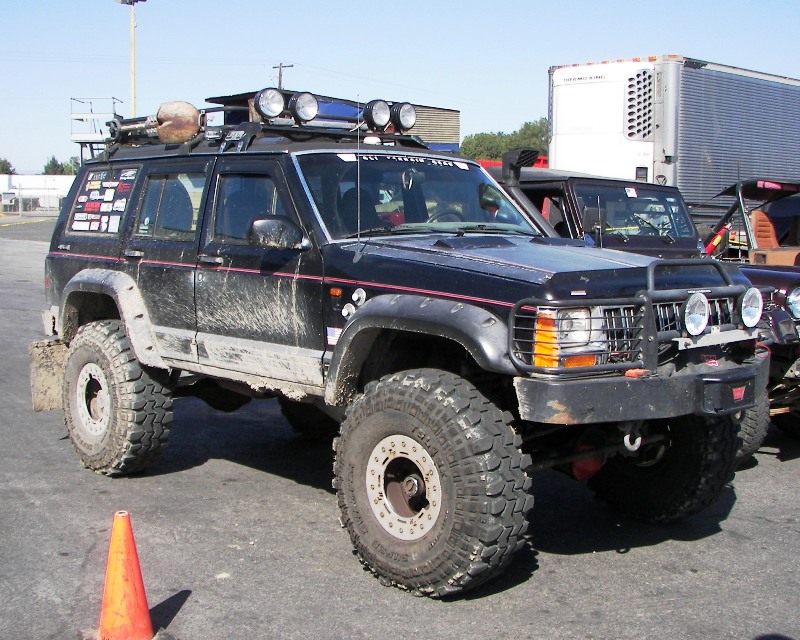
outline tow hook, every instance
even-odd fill
[[[642,444],[643,439],[641,429],[641,422],[626,421],[619,424],[618,427],[623,433],[623,443],[627,451],[633,453],[639,450]]]

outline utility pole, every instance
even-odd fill
[[[278,89],[281,90],[283,89],[283,80],[282,82],[283,70],[285,68],[292,68],[293,64],[286,65],[282,62],[277,65],[272,67],[274,69],[278,69]]]
[[[130,74],[131,96],[131,112],[130,117],[135,117],[136,111],[136,82],[135,78],[136,74],[135,55],[135,30],[136,26],[135,11],[135,3],[147,1],[145,0],[115,0],[117,3],[130,6]]]

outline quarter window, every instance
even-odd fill
[[[69,227],[70,232],[106,234],[119,234],[122,218],[127,210],[138,169],[134,168],[96,170],[87,173],[80,191],[73,206]]]

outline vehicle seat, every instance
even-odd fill
[[[768,249],[780,247],[773,224],[765,212],[760,210],[753,210],[750,215],[751,217],[751,222],[758,249]]]
[[[165,231],[164,235],[169,238],[182,240],[194,237],[194,212],[190,197],[184,186],[175,180],[167,183],[160,210],[159,219],[159,227]]]
[[[603,230],[608,226],[604,211],[597,207],[584,207],[582,220],[583,232],[587,234],[592,234],[596,233],[598,229]]]
[[[354,234],[358,231],[359,203],[359,189],[352,188],[342,196],[339,206],[339,221],[344,236]],[[372,229],[381,226],[381,221],[376,211],[374,202],[366,190],[360,189],[360,226],[361,230]]]

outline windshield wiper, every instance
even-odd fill
[[[540,237],[543,235],[537,232],[516,228],[511,228],[503,226],[486,224],[476,224],[472,225],[458,226],[458,233],[486,233],[509,234],[521,235],[531,237]]]
[[[608,229],[606,231],[599,228],[595,228],[590,233],[586,234],[598,245],[602,248],[602,237],[611,237],[619,239],[623,243],[629,242],[630,238],[625,234],[621,232]]]
[[[383,226],[364,229],[358,232],[343,236],[348,239],[362,236],[383,235],[401,235],[408,234],[429,233],[433,232],[438,233],[454,235],[458,235],[461,230],[445,229],[438,228],[434,225],[418,224],[413,225]]]
[[[646,219],[642,216],[634,213],[633,216],[636,220],[642,224],[647,226],[653,229],[657,232],[658,237],[662,239],[665,243],[671,244],[675,242],[675,238],[665,230],[658,227]]]

